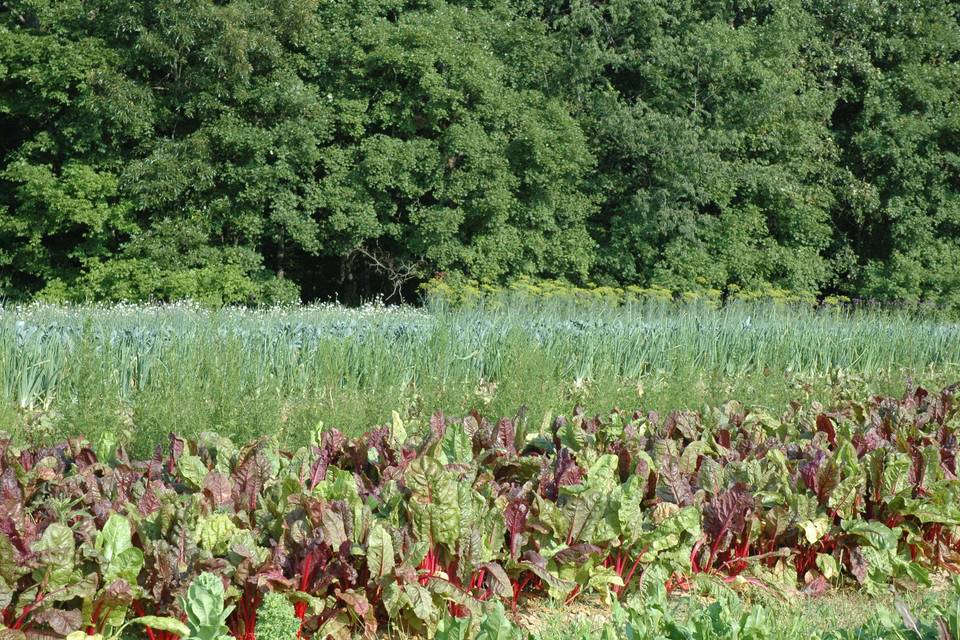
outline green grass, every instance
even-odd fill
[[[89,307],[28,306],[0,309],[0,427],[30,441],[74,434],[130,433],[135,447],[145,451],[172,431],[189,434],[213,429],[238,440],[269,433],[292,445],[303,442],[319,420],[353,434],[388,420],[392,409],[420,424],[437,408],[455,416],[476,409],[486,414],[512,414],[523,404],[537,421],[547,412],[568,412],[579,402],[595,413],[617,406],[662,411],[719,404],[731,398],[778,410],[794,399],[818,399],[827,403],[843,390],[901,394],[907,381],[936,387],[960,379],[960,325],[888,312],[742,303],[716,309],[701,304],[635,303],[623,306],[555,300],[500,298],[466,308],[369,306],[354,310],[332,305],[261,310],[225,309],[210,312],[190,305]]]

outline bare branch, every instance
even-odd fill
[[[363,246],[359,246],[353,250],[352,255],[361,255],[374,271],[385,276],[393,288],[392,292],[384,299],[389,300],[397,295],[403,303],[402,287],[408,282],[422,276],[423,260],[418,260],[414,262],[398,261],[390,254],[378,248],[369,249]]]

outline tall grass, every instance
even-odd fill
[[[578,402],[597,412],[617,405],[662,410],[719,402],[735,396],[744,402],[778,407],[804,393],[828,399],[840,373],[875,392],[900,392],[907,380],[934,385],[960,380],[960,325],[883,312],[740,303],[716,309],[704,305],[638,302],[620,306],[559,300],[500,298],[461,309],[432,303],[423,308],[370,306],[354,309],[331,305],[263,310],[227,309],[208,311],[191,305],[87,307],[33,306],[0,309],[0,429],[13,430],[26,439],[68,434],[129,434],[135,446],[148,446],[172,430],[189,434],[213,429],[238,438],[270,433],[292,442],[303,441],[319,421],[355,432],[384,421],[394,409],[415,422],[439,408],[456,415],[474,409],[506,415],[525,403],[532,415],[568,410]]]

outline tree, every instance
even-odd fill
[[[586,278],[594,253],[584,222],[594,208],[582,185],[593,163],[584,138],[562,100],[539,89],[539,78],[524,72],[551,65],[546,30],[534,20],[511,21],[506,6],[478,7],[436,3],[367,2],[320,3],[193,0],[174,4],[149,0],[131,3],[101,0],[84,4],[19,2],[5,20],[2,62],[13,70],[3,88],[6,121],[21,120],[25,135],[5,152],[0,196],[7,209],[2,220],[4,259],[13,268],[6,289],[55,297],[125,299],[195,297],[214,303],[261,301],[297,295],[289,274],[310,285],[311,293],[331,293],[353,274],[330,262],[340,260],[375,274],[374,264],[349,259],[362,249],[401,261],[422,261],[425,273],[453,269],[491,283],[517,275]],[[33,75],[42,62],[76,50],[66,72],[51,71],[40,96]]]
[[[829,277],[829,261],[821,254],[831,241],[830,212],[834,197],[829,187],[837,152],[827,128],[832,105],[831,93],[819,85],[804,51],[817,26],[797,2],[701,3],[625,0],[594,3],[577,0],[549,8],[545,16],[566,42],[569,82],[578,88],[579,117],[600,159],[599,178],[593,187],[604,198],[591,230],[604,248],[598,267],[601,278],[691,290],[735,284],[749,288],[773,285],[800,291],[818,290]]]
[[[0,296],[19,299],[199,299],[211,304],[266,302],[340,294],[341,299],[408,292],[421,280],[447,272],[485,283],[506,283],[519,277],[663,286],[675,290],[779,289],[960,305],[960,8],[948,0],[917,3],[858,0],[304,0],[0,0],[0,168]]]
[[[953,2],[877,3],[854,1],[811,3],[835,57],[830,78],[839,93],[830,127],[841,152],[843,179],[837,184],[839,206],[835,208],[832,221],[837,236],[834,253],[839,256],[837,288],[850,295],[890,300],[925,300],[953,306],[960,304],[960,111],[956,108],[960,89],[960,9]]]
[[[80,37],[81,25],[95,23],[78,0],[57,1],[37,0],[30,2],[8,2],[0,14],[0,124],[4,132],[0,147],[0,285],[7,296],[29,293],[47,286],[58,287],[79,277],[86,265],[113,255],[122,239],[135,227],[130,206],[121,196],[118,174],[123,161],[112,147],[134,143],[144,130],[137,120],[143,114],[130,104],[140,104],[144,93],[113,71],[119,56],[97,36]]]

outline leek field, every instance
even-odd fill
[[[421,307],[369,305],[355,309],[333,304],[260,309],[225,308],[213,311],[190,305],[55,306],[38,304],[0,309],[0,419],[23,440],[35,443],[77,434],[125,441],[143,454],[172,431],[189,436],[212,430],[240,441],[264,434],[276,435],[284,446],[300,446],[321,422],[353,435],[389,420],[394,410],[405,422],[423,426],[437,408],[457,417],[476,410],[488,415],[513,415],[523,406],[528,419],[539,422],[551,413],[569,412],[578,404],[595,413],[617,408],[663,411],[717,406],[731,399],[779,413],[792,401],[818,401],[827,405],[841,397],[885,393],[899,396],[909,384],[938,388],[960,379],[960,325],[891,311],[745,302],[714,308],[707,304],[639,301],[616,305],[600,301],[542,300],[505,295],[457,308],[436,301]]]

